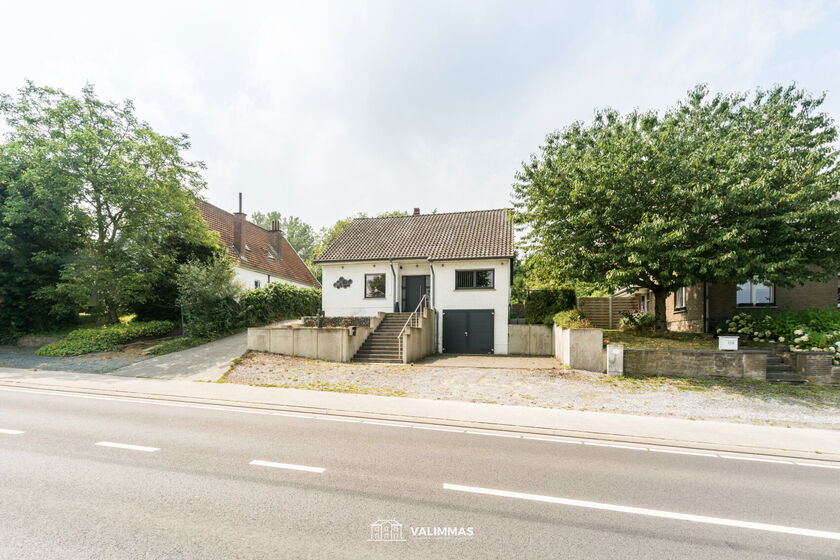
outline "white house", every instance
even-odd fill
[[[485,353],[508,354],[508,315],[513,257],[513,222],[505,209],[449,213],[421,214],[416,208],[413,215],[392,217],[356,219],[326,248],[316,261],[322,265],[322,307],[326,316],[373,316],[379,313],[410,312],[427,305],[436,311],[437,318],[435,338],[438,352],[478,354]]]
[[[246,220],[246,215],[241,212],[241,198],[240,211],[233,214],[204,201],[199,201],[198,206],[209,228],[219,233],[221,241],[227,249],[229,256],[236,262],[236,277],[248,288],[259,288],[269,283],[280,282],[302,287],[319,288],[320,284],[289,242],[284,236],[276,220],[272,225],[272,230],[267,230]]]

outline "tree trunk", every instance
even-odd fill
[[[652,290],[654,297],[654,314],[655,320],[654,327],[656,331],[663,331],[667,330],[666,309],[666,300],[668,293],[666,289],[660,288],[656,290]]]

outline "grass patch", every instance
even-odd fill
[[[693,350],[718,350],[718,343],[716,339],[699,333],[692,333],[660,331],[614,330],[603,330],[604,344],[622,344],[629,349],[639,349],[643,348],[650,349]]]
[[[78,328],[68,333],[64,339],[41,347],[35,353],[41,356],[74,356],[94,352],[109,351],[115,349],[118,345],[123,344],[142,338],[166,336],[175,328],[175,323],[168,321],[151,321],[147,322],[130,322],[126,324],[121,323],[92,328]]]
[[[372,395],[405,397],[410,395],[407,392],[400,389],[395,389],[380,387],[364,387],[347,383],[334,383],[319,381],[314,382],[298,383],[250,383],[251,386],[282,388],[289,388],[310,390]],[[218,381],[218,383],[224,383],[231,382],[223,378]]]

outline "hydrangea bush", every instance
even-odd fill
[[[776,342],[789,344],[792,351],[819,351],[834,352],[833,363],[840,366],[840,312],[833,310],[808,310],[800,312],[772,315],[764,313],[760,314],[738,313],[717,329],[718,334],[739,334],[760,342]]]

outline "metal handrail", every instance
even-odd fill
[[[410,315],[407,320],[400,332],[398,336],[398,350],[400,357],[400,359],[404,359],[403,352],[403,335],[406,329],[415,317],[415,316],[424,304],[428,299],[428,295],[424,294],[414,310]],[[416,326],[412,324],[411,326]]]

